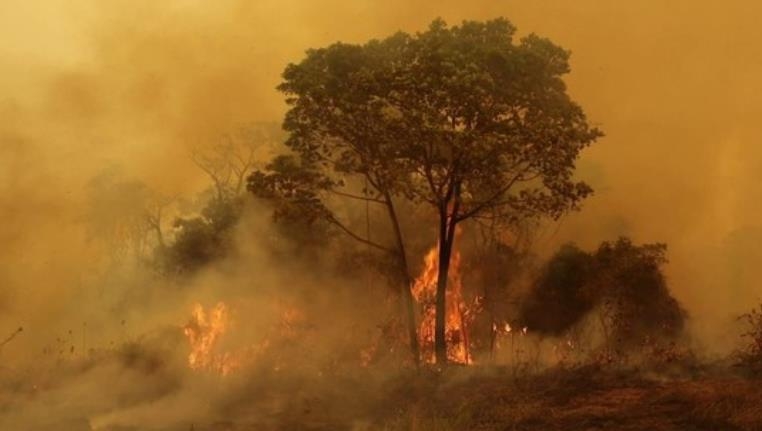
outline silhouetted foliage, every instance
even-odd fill
[[[522,320],[524,325],[546,334],[557,335],[567,330],[589,312],[594,305],[594,299],[584,290],[592,277],[594,269],[594,257],[572,244],[568,244],[561,247],[554,255],[545,266],[532,292],[523,305],[522,312]]]
[[[629,347],[636,343],[642,343],[645,337],[656,339],[674,337],[683,330],[685,314],[675,298],[670,293],[661,269],[666,262],[666,244],[645,244],[637,247],[627,238],[620,238],[615,243],[604,242],[595,254],[594,280],[590,294],[593,298],[600,297],[603,301],[602,305],[610,310],[609,316],[611,342],[616,346]]]
[[[160,271],[169,274],[179,274],[192,272],[229,254],[234,251],[233,231],[243,216],[245,195],[243,191],[250,171],[260,165],[258,161],[263,154],[272,154],[275,147],[284,138],[282,130],[274,123],[251,123],[240,127],[233,132],[221,136],[219,141],[193,148],[190,155],[193,162],[210,180],[210,187],[205,193],[203,208],[194,216],[177,218],[174,222],[174,239],[168,244],[164,241],[161,229],[161,207],[153,211],[150,225],[157,233],[160,245],[156,250],[156,265]]]
[[[330,216],[319,195],[323,191],[332,186],[332,182],[326,177],[317,171],[314,166],[306,163],[292,155],[283,155],[275,157],[266,167],[264,171],[255,171],[248,178],[247,189],[255,196],[265,200],[272,205],[273,210],[272,217],[275,222],[281,222],[293,227],[300,225],[309,228]]]
[[[267,164],[263,171],[255,171],[247,178],[247,190],[259,201],[272,211],[273,226],[279,236],[294,245],[297,249],[286,247],[290,253],[303,256],[318,253],[327,246],[328,241],[334,237],[330,222],[330,213],[321,200],[320,193],[333,184],[330,180],[317,171],[314,166],[310,166],[292,155],[279,155]]]
[[[174,241],[167,246],[157,249],[158,266],[162,272],[169,274],[179,274],[192,272],[218,259],[226,256],[231,252],[233,245],[233,229],[240,219],[243,208],[242,198],[232,197],[220,197],[214,196],[202,210],[199,216],[188,218],[178,218],[174,223],[176,233]]]
[[[661,268],[666,262],[666,246],[662,244],[635,245],[627,238],[620,238],[616,242],[603,242],[595,253],[587,253],[572,245],[564,245],[547,263],[529,296],[525,301],[521,311],[522,321],[534,331],[555,335],[563,333],[592,311],[597,310],[600,323],[609,348],[625,349],[647,340],[670,339],[679,334],[684,326],[685,313],[669,290]]]

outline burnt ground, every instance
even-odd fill
[[[359,382],[355,392],[337,391],[331,395],[319,394],[294,398],[289,409],[265,420],[247,421],[225,421],[193,428],[197,431],[310,430],[394,431],[448,431],[452,430],[515,431],[523,430],[560,431],[615,431],[619,430],[688,431],[762,430],[762,379],[745,377],[730,368],[691,376],[668,376],[634,370],[616,371],[586,367],[572,370],[552,370],[533,376],[517,377],[508,369],[457,370],[444,372],[424,371],[415,375],[400,376],[380,388],[363,387]]]
[[[163,367],[149,361],[108,362],[97,367],[59,368],[45,380],[30,373],[16,380],[2,380],[0,395],[0,429],[27,431],[214,431],[320,430],[377,431],[523,430],[562,431],[672,430],[689,431],[762,430],[762,378],[743,374],[737,368],[721,366],[653,371],[594,366],[547,370],[519,376],[511,367],[455,367],[441,371],[432,370],[383,372],[372,368],[351,370],[343,367],[318,372],[286,373],[262,367],[249,374],[223,378],[173,373],[174,367]],[[93,418],[108,416],[118,411],[119,421],[97,423]],[[105,385],[103,376],[113,376]],[[86,384],[88,377],[98,384]],[[32,389],[23,389],[35,381]]]
[[[439,430],[557,430],[569,431],[622,430],[685,431],[762,430],[762,379],[744,377],[730,370],[706,373],[687,377],[670,377],[637,371],[614,371],[589,367],[573,370],[556,370],[532,377],[515,378],[508,372],[462,378],[446,383],[422,383],[405,398],[411,407],[400,406],[398,419],[387,423],[379,429]]]

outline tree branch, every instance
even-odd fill
[[[474,207],[470,210],[463,213],[457,220],[459,222],[471,217],[488,207],[499,205],[495,200],[512,188],[521,178],[526,169],[516,174],[509,182],[490,197]]]
[[[374,242],[360,236],[353,232],[336,219],[334,216],[330,215],[327,217],[327,221],[338,227],[348,235],[357,241],[380,250],[392,254],[397,253],[393,250],[380,244]]]
[[[363,196],[342,192],[332,189],[328,189],[329,192],[337,195],[349,198],[363,201],[384,204],[388,203],[385,200],[381,199]]]

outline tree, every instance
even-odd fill
[[[569,53],[548,40],[532,34],[514,43],[515,28],[504,18],[485,22],[465,22],[460,26],[449,27],[441,20],[434,21],[427,31],[413,35],[398,33],[381,41],[373,40],[363,45],[335,44],[326,48],[308,51],[306,60],[287,68],[280,89],[288,95],[289,110],[284,125],[292,134],[287,145],[312,162],[329,166],[336,171],[364,175],[377,195],[371,196],[393,210],[393,198],[401,197],[432,206],[439,218],[439,267],[436,301],[436,362],[446,362],[445,319],[445,294],[457,224],[487,215],[508,220],[519,220],[542,215],[556,217],[576,207],[592,190],[572,177],[579,152],[602,134],[588,125],[582,109],[568,97],[562,76],[569,71]]]
[[[368,129],[359,129],[354,136],[348,136],[346,145],[339,157],[341,161],[334,160],[322,153],[335,150],[326,148],[335,144],[330,140],[326,140],[314,129],[289,123],[288,116],[284,127],[292,133],[286,144],[298,154],[276,156],[262,171],[256,171],[248,178],[248,189],[256,196],[270,200],[275,206],[273,215],[276,220],[281,220],[300,231],[307,227],[314,232],[314,227],[320,223],[326,223],[353,239],[393,258],[397,268],[393,277],[399,281],[400,289],[411,352],[414,362],[418,364],[420,356],[414,312],[414,301],[411,290],[412,284],[403,234],[397,209],[393,197],[398,187],[391,172],[394,168],[392,158],[383,159],[382,141],[369,141],[373,134],[368,134]],[[393,245],[384,244],[370,238],[370,229],[363,235],[356,232],[331,209],[331,202],[337,199],[362,202],[381,206],[392,229]],[[361,191],[352,190],[351,186],[356,184],[359,177],[362,181]]]
[[[321,199],[321,193],[334,184],[312,166],[307,165],[292,155],[281,155],[276,157],[265,166],[263,170],[257,170],[248,177],[247,189],[256,197],[264,200],[272,206],[272,216],[275,226],[281,228],[281,234],[288,239],[298,243],[301,250],[323,247],[330,238],[329,226],[333,218]]]
[[[158,248],[159,268],[165,273],[178,275],[192,273],[210,263],[226,256],[232,251],[234,246],[233,229],[240,219],[243,209],[242,198],[219,198],[215,196],[207,202],[198,215],[190,217],[180,217],[174,220],[174,240],[167,246]]]
[[[145,209],[145,217],[148,227],[155,232],[158,245],[160,251],[166,248],[166,243],[162,229],[165,210],[176,200],[176,196],[169,196],[156,194],[152,200],[148,204]]]
[[[524,299],[521,310],[521,322],[534,332],[556,336],[566,333],[577,325],[589,314],[595,312],[604,340],[603,352],[608,361],[621,353],[650,341],[672,341],[683,329],[685,313],[678,302],[671,294],[661,268],[666,262],[666,246],[660,243],[636,245],[628,238],[622,237],[615,241],[601,243],[596,252],[588,253],[571,244],[563,245],[544,266],[532,289]]]
[[[191,149],[191,160],[210,178],[217,199],[226,199],[239,196],[244,190],[245,183],[247,176],[256,165],[258,153],[269,150],[283,136],[274,130],[272,124],[266,123],[255,123],[247,126],[241,126],[233,133],[224,134],[219,142],[204,146],[197,146]]]
[[[392,197],[394,185],[381,170],[390,168],[380,160],[375,165],[346,162],[352,158],[371,160],[364,152],[373,146],[352,145],[347,151],[355,154],[344,153],[344,162],[340,163],[321,157],[311,145],[301,145],[302,141],[325,142],[313,135],[310,128],[292,129],[292,135],[285,143],[298,154],[276,156],[262,171],[255,171],[249,178],[248,189],[256,196],[267,200],[274,206],[273,217],[277,225],[285,226],[288,236],[299,238],[301,244],[311,244],[321,239],[324,248],[326,237],[338,232],[369,248],[364,257],[364,266],[370,265],[390,279],[392,285],[398,286],[412,359],[417,367],[420,360],[420,348],[416,330],[414,299],[411,291],[413,280],[409,269],[404,238],[397,207]],[[365,204],[365,233],[359,233],[347,216],[340,217],[338,213],[351,203]],[[375,238],[371,238],[370,217],[370,204],[381,208],[381,216],[387,220],[392,232],[392,245],[377,228],[373,230]],[[358,211],[343,211],[354,214]]]
[[[86,188],[87,196],[87,208],[85,216],[87,224],[87,232],[90,237],[105,242],[113,260],[117,261],[125,257],[130,250],[138,260],[143,259],[147,251],[151,250],[154,244],[162,248],[164,247],[163,216],[174,201],[173,197],[167,196],[149,187],[143,182],[126,176],[118,166],[112,166],[104,170],[89,181]],[[155,234],[155,242],[149,238]]]
[[[191,148],[190,156],[195,165],[208,176],[211,186],[197,197],[183,213],[187,214],[174,220],[174,238],[170,244],[164,246],[164,237],[156,230],[160,243],[157,264],[164,272],[177,274],[190,273],[216,260],[228,255],[234,248],[233,229],[239,221],[244,211],[244,195],[247,176],[258,163],[263,154],[271,151],[283,136],[277,125],[270,123],[254,123],[238,127],[234,132],[224,134],[220,141],[208,145]],[[148,218],[150,226],[154,228],[161,224],[162,206],[154,206]]]
[[[588,295],[595,297],[601,305],[600,319],[608,351],[618,351],[633,347],[647,339],[674,339],[684,328],[685,312],[675,298],[671,295],[661,267],[666,263],[666,245],[661,243],[637,245],[633,244],[630,239],[623,237],[616,241],[602,243],[594,255],[594,265]]]

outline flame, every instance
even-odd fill
[[[449,361],[462,364],[473,364],[473,359],[470,354],[470,346],[468,334],[468,325],[473,319],[479,304],[478,296],[473,306],[467,306],[463,298],[463,289],[461,277],[461,257],[458,251],[454,250],[452,254],[449,269],[446,296],[445,335],[447,346],[447,355]],[[424,257],[424,268],[421,274],[414,282],[412,291],[414,297],[422,309],[422,315],[418,333],[423,359],[427,362],[431,363],[435,362],[434,342],[436,306],[436,286],[438,275],[438,245],[434,245]]]
[[[189,344],[188,366],[193,370],[214,372],[225,376],[253,362],[264,355],[273,353],[273,349],[284,344],[293,342],[304,335],[305,329],[308,327],[305,314],[298,308],[287,303],[277,302],[272,305],[280,317],[267,329],[262,332],[263,336],[257,342],[231,350],[224,351],[221,341],[229,331],[231,326],[229,308],[224,302],[220,302],[207,310],[200,304],[195,304],[190,319],[183,329]],[[275,363],[274,370],[277,371],[282,366],[277,355],[273,358]]]
[[[193,309],[191,318],[183,329],[190,346],[190,352],[188,356],[188,366],[194,370],[208,370],[217,372],[223,375],[227,375],[240,366],[240,359],[235,355],[228,352],[219,352],[218,345],[221,338],[229,328],[230,322],[228,308],[223,302],[219,302],[207,312],[201,304],[195,304]]]

